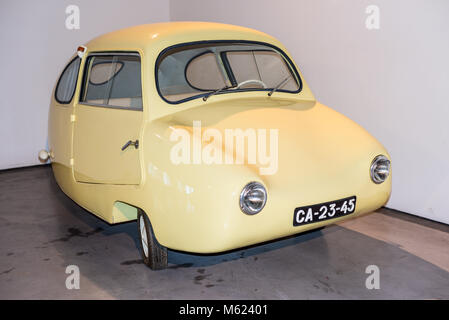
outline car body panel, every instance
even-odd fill
[[[74,176],[77,182],[97,183],[120,184],[140,184],[141,178],[141,164],[140,157],[141,149],[136,149],[131,146],[122,151],[122,147],[130,140],[133,141],[138,140],[143,121],[143,117],[142,112],[129,110],[98,107],[93,107],[86,105],[78,104],[75,110],[75,114],[76,120],[74,124],[73,149],[73,164]]]

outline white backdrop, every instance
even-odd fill
[[[47,137],[48,111],[51,93],[59,74],[76,50],[78,46],[101,34],[129,26],[148,23],[169,21],[169,1],[151,0],[134,0],[130,1],[118,0],[42,0],[38,1],[20,0],[0,0],[0,61],[1,65],[0,80],[0,136],[2,140],[0,151],[0,169],[32,165],[40,163],[37,157],[38,151],[46,147]],[[71,14],[66,14],[66,8],[70,5],[77,5],[80,13],[80,29],[66,29],[66,20]]]
[[[383,143],[390,152],[393,162],[393,194],[387,206],[449,224],[449,203],[446,199],[449,192],[449,128],[447,124],[449,117],[449,0],[369,0],[282,0],[278,1],[258,0],[180,0],[160,1],[156,0],[112,1],[25,1],[2,0],[0,7],[0,31],[2,71],[0,75],[1,100],[0,111],[0,135],[3,141],[0,153],[0,169],[38,164],[37,152],[46,146],[48,107],[51,90],[59,73],[77,46],[102,33],[131,25],[171,20],[194,20],[223,22],[255,28],[273,35],[282,41],[293,55],[317,99],[348,116],[363,126]],[[65,25],[65,8],[71,3],[80,6],[80,30],[66,30]],[[368,15],[365,11],[370,4],[379,7],[380,29],[368,30],[365,24]]]

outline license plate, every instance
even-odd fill
[[[346,198],[342,199],[324,203],[307,206],[299,207],[294,210],[293,226],[297,226],[309,224],[336,218],[351,214],[355,211],[356,205],[356,196]]]

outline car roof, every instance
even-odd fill
[[[262,32],[253,29],[232,25],[219,23],[205,22],[165,22],[167,23],[146,24],[126,28],[107,33],[91,40],[86,45],[89,50],[132,49],[138,48],[142,49],[166,47],[178,43],[207,40],[248,40],[253,41],[268,42],[278,46],[281,45],[276,39]]]

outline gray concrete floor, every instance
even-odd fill
[[[169,251],[169,269],[153,272],[142,264],[137,248],[138,242],[135,222],[112,226],[108,225],[82,209],[63,194],[55,182],[49,166],[0,171],[0,299],[422,299],[449,299],[449,226],[431,222],[415,217],[385,210],[317,231],[221,255],[201,256]],[[65,285],[67,265],[78,265],[81,274],[80,289],[68,290]],[[367,290],[365,268],[370,265],[377,265],[380,271],[380,289]]]

